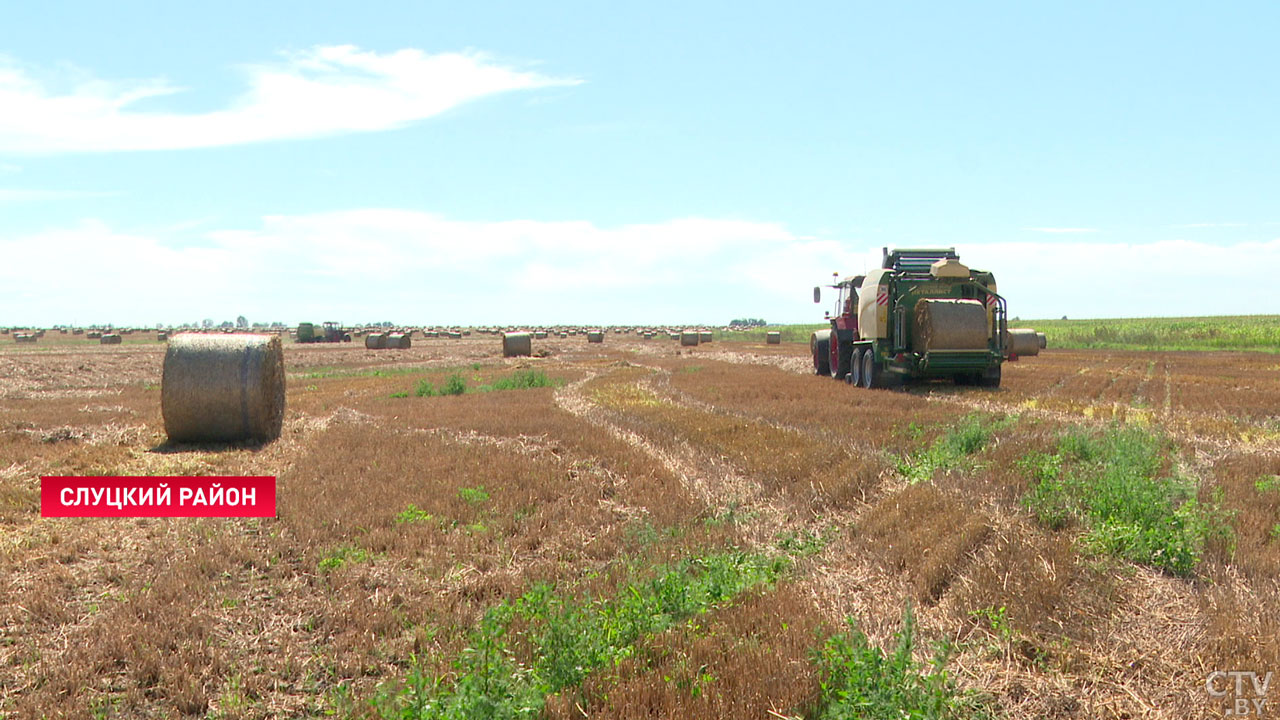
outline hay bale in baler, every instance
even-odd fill
[[[766,333],[766,343],[776,345],[781,343],[781,335],[780,331],[770,331]]]
[[[365,338],[366,349],[385,349],[387,346],[387,336],[383,333],[370,333]]]
[[[164,360],[161,391],[162,412],[166,432],[172,442],[233,442],[245,440],[271,441],[280,436],[285,406],[285,377],[282,347],[279,336],[250,334],[208,335],[185,333],[170,338]]]
[[[525,332],[510,332],[502,334],[503,344],[503,357],[529,356],[532,354],[532,338],[531,333]]]
[[[919,352],[946,350],[967,350],[988,348],[988,315],[984,304],[976,300],[962,299],[923,299],[916,302],[915,321],[912,331],[913,348]]]

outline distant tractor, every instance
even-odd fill
[[[1037,355],[1041,342],[1019,343],[1021,353],[1012,353],[1005,298],[997,294],[994,276],[989,272],[974,270],[960,263],[955,249],[884,249],[882,267],[863,275],[848,277],[829,286],[839,291],[835,315],[827,313],[832,328],[816,331],[811,337],[811,351],[815,372],[868,388],[889,387],[910,379],[951,378],[957,383],[993,387],[1000,386],[1002,361],[1017,359],[1018,354]],[[814,302],[821,302],[821,289],[814,287]]]
[[[314,324],[308,322],[300,323],[297,330],[297,343],[326,343],[351,342],[351,335],[344,332],[340,322],[324,322],[322,326],[318,327]]]

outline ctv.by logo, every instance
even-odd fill
[[[1211,697],[1227,699],[1230,704],[1223,715],[1236,717],[1255,716],[1260,717],[1266,706],[1268,692],[1273,673],[1268,671],[1261,679],[1257,673],[1249,671],[1215,671],[1209,674],[1205,682],[1205,689]]]

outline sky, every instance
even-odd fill
[[[1011,315],[1025,318],[1280,314],[1280,43],[1280,4],[1269,2],[547,3],[339,2],[47,2],[0,5],[0,326],[182,324],[204,320],[392,322],[399,324],[722,324],[743,316],[781,323],[820,322],[828,303],[813,305],[811,287],[876,266],[883,247],[954,246],[965,263],[994,272]]]

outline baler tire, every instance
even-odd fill
[[[863,356],[861,386],[867,389],[878,389],[885,387],[884,370],[879,367],[874,352],[869,350]]]
[[[850,384],[856,387],[861,385],[863,356],[864,350],[855,348],[851,354],[850,369],[846,379]]]
[[[999,388],[1001,383],[1001,365],[995,365],[982,374],[977,377],[976,384],[981,387],[988,388]]]

